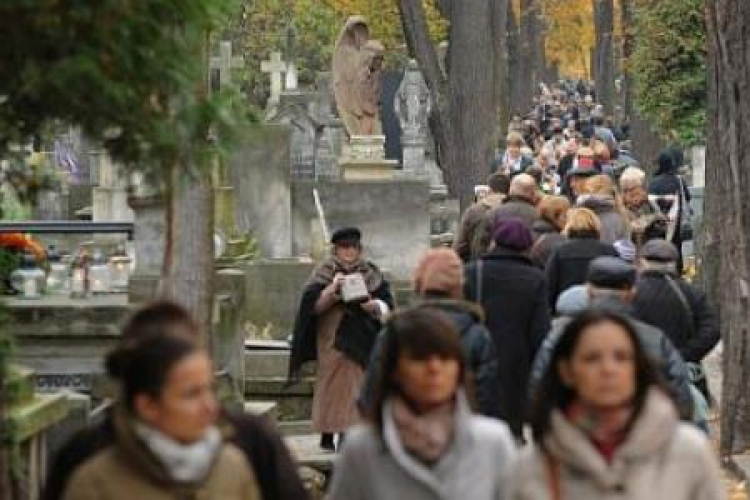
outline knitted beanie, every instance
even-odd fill
[[[530,230],[520,219],[514,218],[501,218],[496,222],[493,237],[497,246],[523,252],[529,250],[533,244],[533,235]]]
[[[451,298],[460,299],[463,295],[463,286],[464,278],[462,262],[454,250],[447,248],[436,248],[426,252],[419,263],[414,274],[414,289],[417,293],[422,295],[428,292],[440,292],[448,294]]]

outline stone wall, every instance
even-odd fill
[[[311,255],[321,243],[318,229],[320,225],[313,195],[313,189],[317,188],[331,230],[345,226],[353,225],[361,228],[367,258],[398,280],[408,281],[418,260],[430,246],[430,201],[429,182],[420,180],[395,179],[395,180],[348,182],[311,182],[297,181],[292,184],[292,225],[293,249],[296,255]]]
[[[246,276],[245,303],[246,332],[257,336],[263,333],[274,339],[285,339],[291,334],[299,303],[302,290],[314,267],[313,262],[304,262],[291,260],[272,260],[244,263],[239,265],[240,269],[244,271]]]

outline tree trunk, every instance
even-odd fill
[[[614,80],[615,76],[613,43],[614,29],[614,0],[593,0],[594,12],[595,36],[596,42],[594,72],[596,87],[597,101],[604,105],[606,113],[612,114],[614,109]]]
[[[521,0],[520,7],[520,29],[519,33],[520,45],[520,83],[521,88],[520,95],[522,112],[527,113],[533,108],[533,99],[536,93],[539,71],[537,67],[539,60],[538,53],[538,39],[537,35],[538,23],[538,0]]]
[[[622,41],[623,69],[622,94],[623,117],[626,119],[632,117],[634,111],[633,98],[633,80],[629,66],[630,59],[633,54],[635,47],[634,34],[635,24],[633,0],[620,0],[621,11],[622,29],[623,34]]]
[[[522,109],[523,93],[521,66],[520,38],[518,22],[514,5],[513,0],[508,0],[507,23],[507,52],[508,80],[510,100],[510,109],[512,113],[521,113],[530,111]]]
[[[497,121],[496,56],[496,36],[504,36],[503,33],[494,34],[494,0],[450,1],[450,45],[447,58],[448,75],[442,74],[434,46],[429,38],[423,5],[420,0],[399,0],[399,8],[407,42],[411,52],[418,60],[435,102],[433,113],[433,131],[440,150],[447,184],[451,193],[459,198],[462,207],[466,207],[473,201],[473,186],[486,180],[494,149],[494,140]]]
[[[172,236],[164,255],[166,264],[160,295],[184,306],[193,316],[206,334],[210,331],[213,308],[213,285],[215,272],[213,235],[214,231],[214,193],[210,175],[205,171],[199,171],[193,164],[186,167],[190,175],[181,174],[181,178],[175,180],[172,194],[169,198],[171,219],[167,223]]]
[[[704,259],[718,259],[718,265],[707,266],[707,278],[719,309],[724,350],[724,371],[722,400],[720,449],[723,456],[747,451],[750,446],[750,335],[748,328],[750,321],[750,254],[750,197],[746,196],[750,188],[750,130],[745,129],[750,120],[750,103],[747,92],[750,81],[750,33],[746,29],[747,19],[750,19],[750,4],[745,0],[707,0],[709,71],[708,134],[707,155],[707,220],[713,222],[707,236],[706,247],[716,250],[716,254],[705,254]]]
[[[213,298],[215,273],[214,250],[214,192],[210,171],[206,165],[200,166],[198,158],[184,157],[168,166],[167,175],[168,206],[167,211],[167,237],[160,289],[160,296],[175,301],[190,311],[206,335],[210,332],[214,305]],[[208,65],[210,37],[207,32],[194,52]],[[208,76],[195,88],[198,98],[208,98]],[[205,130],[199,139],[208,143],[209,130]]]
[[[496,99],[498,122],[498,135],[497,139],[503,138],[505,132],[510,119],[510,96],[508,50],[508,34],[507,30],[510,0],[492,0],[492,30],[494,34],[495,42],[495,79]]]

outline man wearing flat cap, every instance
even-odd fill
[[[579,285],[568,290],[561,295],[560,300],[564,300],[571,304],[575,303],[585,307],[578,312],[566,307],[559,307],[559,311],[566,311],[571,315],[558,318],[554,321],[552,329],[540,349],[534,362],[531,380],[532,389],[538,383],[545,372],[555,346],[567,326],[576,314],[588,308],[603,309],[623,315],[631,320],[645,351],[656,364],[676,395],[682,414],[691,417],[693,405],[687,368],[678,351],[661,330],[638,320],[633,317],[632,301],[636,293],[635,285],[637,278],[637,269],[619,258],[607,256],[594,259],[590,265],[586,285]]]
[[[341,434],[358,420],[356,400],[381,323],[394,304],[389,285],[378,268],[362,257],[361,231],[354,227],[344,227],[334,232],[331,239],[332,256],[315,269],[304,288],[294,329],[290,362],[290,379],[297,379],[303,363],[318,360],[312,412],[313,428],[321,434],[321,447],[327,450],[335,450],[334,434]]]
[[[663,330],[678,350],[686,362],[699,364],[720,340],[720,333],[717,319],[705,293],[698,288],[686,282],[677,274],[677,265],[679,254],[675,246],[666,240],[649,240],[641,250],[640,273],[634,303],[635,314],[640,320]],[[708,388],[705,377],[696,384],[708,399]]]

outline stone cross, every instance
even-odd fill
[[[270,60],[262,61],[261,70],[264,73],[269,73],[271,76],[271,91],[268,103],[269,106],[278,104],[279,103],[282,90],[282,74],[284,74],[287,69],[287,63],[282,60],[281,52],[273,52],[270,57]]]
[[[211,72],[216,71],[218,74],[218,88],[212,88],[213,92],[228,88],[231,84],[231,69],[244,67],[244,58],[232,55],[232,45],[230,41],[221,41],[219,49],[219,56],[212,57],[210,66]]]

